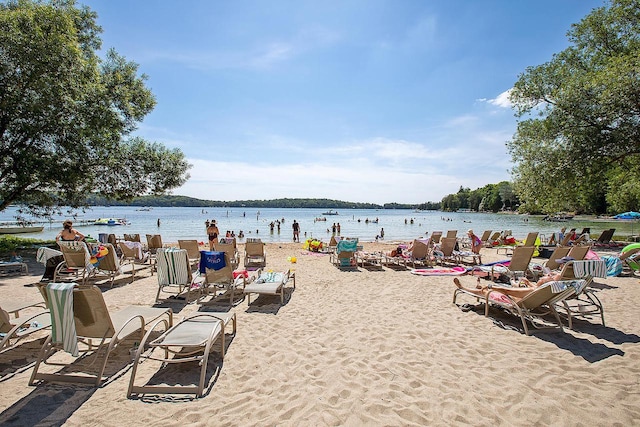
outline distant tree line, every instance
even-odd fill
[[[457,193],[448,195],[443,198],[440,204],[440,209],[444,211],[456,211],[460,209],[469,209],[474,211],[497,212],[504,210],[517,210],[519,204],[519,200],[515,193],[511,183],[504,181],[497,184],[488,184],[481,188],[474,190],[461,187]]]

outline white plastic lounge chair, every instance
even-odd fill
[[[280,304],[284,304],[285,285],[291,280],[293,281],[293,288],[295,289],[296,285],[295,272],[289,271],[283,272],[260,272],[258,278],[249,283],[244,286],[244,293],[247,297],[248,304],[250,304],[250,294],[280,295]]]
[[[82,383],[89,383],[98,386],[103,380],[103,376],[110,353],[120,342],[137,333],[142,340],[147,325],[154,321],[162,322],[167,330],[173,323],[173,311],[169,308],[158,308],[138,306],[128,306],[116,312],[109,312],[99,287],[93,286],[76,286],[72,283],[51,283],[40,288],[47,301],[51,314],[52,331],[40,351],[28,385],[33,385],[37,380]],[[40,372],[41,364],[47,364],[49,358],[59,350],[67,351],[73,356],[83,358],[92,353],[96,360],[102,362],[97,373],[86,375],[60,372],[52,373]],[[101,351],[103,360],[99,358]]]
[[[220,339],[220,350],[221,358],[224,359],[225,351],[225,336],[228,324],[232,323],[232,335],[236,334],[236,316],[234,312],[218,313],[204,312],[194,314],[184,319],[166,331],[159,337],[151,341],[152,327],[145,335],[136,353],[128,389],[127,396],[155,393],[188,394],[195,393],[196,397],[201,397],[204,390],[208,360],[214,344]],[[150,385],[135,386],[135,381],[138,365],[149,360],[161,361],[163,365],[175,363],[196,362],[200,365],[200,375],[198,384],[193,386],[174,385],[176,386]],[[159,350],[164,356],[154,354],[154,350]]]
[[[45,311],[46,305],[43,301],[19,302],[14,302],[4,299],[0,305],[0,353],[2,353],[16,347],[21,340],[27,336],[37,331],[50,327],[51,323],[49,312]],[[34,307],[30,314],[20,317],[20,311],[27,310]]]

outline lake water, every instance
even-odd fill
[[[241,229],[247,237],[258,237],[268,243],[292,241],[292,224],[295,218],[301,227],[301,240],[313,237],[326,241],[331,237],[331,227],[334,222],[341,225],[341,236],[358,238],[362,241],[374,241],[384,227],[384,241],[406,241],[425,236],[425,232],[457,230],[459,236],[463,236],[470,227],[480,236],[487,228],[494,231],[511,230],[516,238],[523,239],[529,231],[536,231],[547,236],[563,227],[576,227],[579,233],[583,227],[591,227],[592,235],[598,236],[603,229],[616,228],[616,235],[623,236],[640,233],[640,223],[625,221],[588,221],[548,222],[534,216],[484,213],[448,213],[437,211],[386,210],[369,210],[357,209],[338,211],[339,215],[323,215],[324,209],[228,208],[159,207],[143,212],[135,207],[94,207],[74,220],[74,226],[84,234],[97,238],[99,233],[113,233],[120,237],[125,233],[139,233],[144,241],[145,234],[160,234],[164,242],[176,242],[180,239],[195,239],[206,242],[205,221],[215,219],[223,237],[228,229],[238,234]],[[35,221],[45,225],[45,229],[39,233],[20,234],[22,238],[53,239],[62,227],[62,222],[66,217],[59,217],[47,222]],[[81,220],[94,220],[98,218],[126,218],[129,226],[83,225]],[[12,207],[0,213],[0,223],[14,221],[16,208]],[[270,222],[282,221],[280,232],[274,226],[274,232],[270,232]],[[325,217],[327,222],[314,219]]]

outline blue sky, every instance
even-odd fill
[[[571,25],[605,2],[588,0],[440,0],[206,1],[166,1],[97,0],[80,2],[98,13],[98,22],[103,28],[103,50],[113,47],[124,57],[138,63],[159,103],[135,133],[147,139],[182,149],[192,166],[190,180],[172,194],[215,200],[294,198],[324,198],[371,203],[439,201],[462,186],[474,189],[509,179],[510,158],[504,145],[515,132],[516,121],[505,95],[526,67],[542,64],[569,45],[566,34]]]

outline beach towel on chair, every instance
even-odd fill
[[[219,251],[200,251],[201,255],[200,261],[199,270],[201,274],[206,274],[206,268],[216,270],[216,271],[226,267],[225,256],[225,252]]]
[[[79,352],[75,324],[73,306],[73,297],[74,283],[51,283],[46,287],[46,291],[48,298],[51,317],[52,329],[51,335],[53,344],[63,344],[64,350],[77,357]]]
[[[605,261],[601,260],[582,260],[580,261],[573,261],[573,268],[574,274],[576,278],[581,278],[585,277],[589,275],[593,277],[607,278],[607,267]]]
[[[162,267],[158,269],[158,285],[181,284],[188,283],[190,279],[189,270],[189,262],[187,252],[185,249],[172,248],[160,249],[156,252],[157,264]]]

